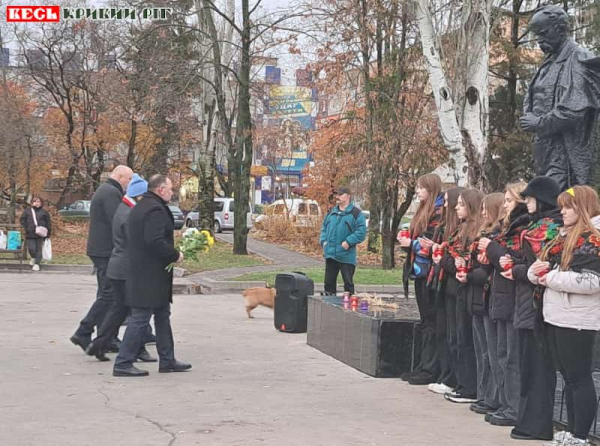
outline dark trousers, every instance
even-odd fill
[[[540,339],[535,336],[533,330],[519,329],[518,331],[520,358],[520,377],[521,381],[519,409],[516,428],[521,432],[542,440],[551,440],[553,436],[553,417],[556,381],[556,375],[546,337]]]
[[[477,367],[477,399],[485,404],[489,407],[497,409],[499,406],[497,387],[492,373],[486,331],[486,318],[489,324],[489,317],[486,315],[473,315],[472,319],[473,331],[473,336],[475,351],[475,355]]]
[[[500,372],[498,387],[499,390],[500,410],[506,417],[517,420],[520,398],[519,352],[517,333],[512,321],[496,320],[497,336],[497,354]]]
[[[87,314],[81,322],[79,327],[76,332],[77,336],[90,338],[94,331],[94,327],[101,325],[112,304],[114,292],[112,281],[106,276],[106,272],[109,260],[109,257],[100,257],[90,256],[96,270],[97,284],[97,292],[96,299],[89,310]]]
[[[586,330],[580,330],[558,327],[547,324],[546,326],[550,348],[556,365],[564,379],[568,426],[568,431],[578,438],[583,439],[587,438],[595,417],[597,396],[592,376],[592,362],[594,341],[596,336],[596,331]]]
[[[114,292],[114,297],[113,302],[108,312],[98,330],[97,335],[93,342],[95,349],[99,352],[106,352],[114,339],[118,334],[119,329],[129,314],[130,308],[125,304],[126,284],[126,280],[119,280],[111,279]],[[143,338],[144,342],[141,349],[143,351],[145,342],[152,333],[149,323]]]
[[[440,374],[440,367],[438,354],[436,328],[436,318],[435,295],[429,290],[425,279],[416,279],[414,283],[416,298],[421,320],[417,328],[419,331],[421,342],[421,356],[419,364],[416,368],[417,371],[428,373],[436,381]]]
[[[446,300],[444,296],[440,294],[436,301],[436,330],[437,346],[440,368],[440,375],[438,379],[438,383],[441,383],[452,388],[456,387],[456,379],[454,367],[448,342],[448,330],[447,317]]]
[[[355,270],[355,264],[341,263],[331,258],[326,259],[325,278],[324,289],[326,294],[331,295],[335,295],[337,292],[337,281],[338,273],[341,272],[344,285],[344,291],[354,294],[354,285],[353,278]]]
[[[457,368],[458,344],[457,335],[456,302],[456,295],[448,294],[444,296],[446,303],[447,329],[447,342],[450,364],[455,376],[456,382],[454,387],[456,391],[461,391],[458,385],[458,379],[456,370]]]
[[[40,265],[42,260],[42,252],[45,238],[35,238],[33,239],[27,239],[27,246],[28,252],[31,258],[35,260],[35,264]]]
[[[174,353],[174,344],[170,321],[170,305],[156,308],[132,308],[123,339],[119,352],[115,360],[115,368],[127,368],[132,366],[144,342],[147,331],[147,327],[152,316],[154,313],[154,317],[156,336],[156,346],[159,357],[159,366],[167,367],[175,362]]]
[[[502,375],[498,358],[497,324],[487,316],[483,320],[487,343],[488,357],[490,367],[492,386],[490,389],[490,398],[494,405],[490,404],[490,407],[496,408],[500,408],[499,391],[499,384]]]
[[[457,386],[461,394],[471,397],[477,398],[477,369],[473,336],[472,318],[468,310],[466,294],[467,290],[467,286],[460,286],[456,301],[457,350],[456,372],[457,382]]]

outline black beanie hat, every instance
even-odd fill
[[[553,207],[557,207],[557,198],[560,193],[560,187],[556,181],[549,177],[545,176],[538,176],[531,180],[525,189],[521,192],[521,196],[524,198],[529,196],[534,198],[541,203],[545,203]]]

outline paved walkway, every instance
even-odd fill
[[[236,268],[230,268],[213,271],[208,271],[191,275],[186,277],[188,280],[197,281],[207,278],[217,280],[223,280],[240,276],[246,274],[258,272],[275,271],[283,269],[292,270],[295,268],[302,268],[318,266],[324,266],[324,262],[313,258],[287,249],[274,244],[254,239],[250,237],[248,239],[248,250],[253,253],[270,260],[272,263],[268,265]],[[217,239],[233,244],[233,232],[225,232],[217,235]]]
[[[112,363],[101,363],[85,355],[67,340],[95,296],[95,286],[88,276],[47,274],[23,275],[7,273],[0,275],[0,427],[0,446],[133,446],[252,445],[346,446],[350,445],[499,446],[521,444],[509,438],[510,428],[490,426],[465,406],[450,403],[420,387],[411,386],[397,379],[373,379],[307,346],[305,334],[285,334],[274,331],[272,311],[262,308],[255,309],[255,319],[247,319],[240,295],[174,296],[173,325],[177,357],[193,364],[191,372],[176,374],[157,374],[157,364],[139,365],[151,372],[146,378],[114,378],[111,374]],[[540,446],[541,442],[532,441],[528,446]]]

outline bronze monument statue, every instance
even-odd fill
[[[529,28],[537,38],[540,48],[547,56],[530,84],[524,102],[524,116],[520,118],[521,127],[524,131],[534,133],[533,150],[534,161],[537,174],[549,176],[558,182],[562,190],[578,184],[591,184],[594,164],[596,160],[594,138],[594,131],[597,114],[600,109],[600,59],[578,44],[570,36],[568,15],[561,6],[549,5],[537,10],[531,20]]]

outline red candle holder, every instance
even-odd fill
[[[410,237],[410,233],[409,230],[403,229],[399,232],[399,237],[402,238],[408,238]]]
[[[434,256],[438,257],[442,257],[444,254],[444,249],[439,247],[434,250]]]
[[[468,270],[466,266],[461,266],[457,268],[458,273],[465,274],[469,271]]]
[[[543,277],[549,273],[550,271],[550,269],[548,268],[546,268],[542,271],[541,271],[538,277]]]
[[[358,306],[359,302],[359,300],[357,296],[352,296],[350,300],[350,303],[352,307],[354,307]]]
[[[506,271],[508,271],[512,269],[514,265],[514,264],[511,260],[508,264],[507,262],[503,267],[503,270]]]

